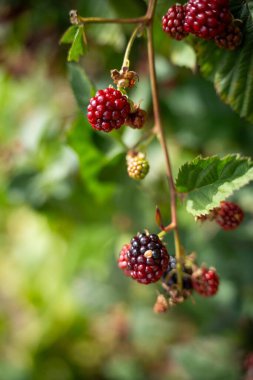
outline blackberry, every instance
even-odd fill
[[[126,276],[130,276],[130,273],[128,269],[128,260],[127,255],[129,250],[131,246],[130,244],[126,244],[122,247],[118,261],[118,267],[123,271]]]
[[[208,40],[212,39],[223,34],[227,28],[232,22],[233,17],[229,10],[229,0],[189,0],[185,8],[186,16],[185,14],[184,28],[185,32],[193,34],[200,38]]]
[[[177,287],[177,271],[176,273],[177,263],[176,258],[172,256],[170,256],[168,267],[166,271],[163,275],[162,277],[162,281],[166,286],[170,288]],[[191,274],[192,276],[192,268],[188,266],[184,265],[183,266],[182,268],[183,276],[182,280],[183,290],[190,290],[193,288],[192,283]]]
[[[162,242],[156,234],[151,234],[144,232],[140,233],[133,237],[130,244],[130,248],[127,254],[127,269],[130,273],[130,275],[133,279],[142,284],[149,284],[158,281],[161,277],[168,266],[169,256],[166,248]]]
[[[169,8],[167,12],[162,18],[162,25],[163,31],[170,35],[172,38],[177,40],[181,40],[187,36],[189,34],[184,30],[185,12],[185,6],[183,5],[176,4]]]
[[[232,51],[234,50],[241,45],[242,41],[242,33],[240,27],[233,23],[232,24],[228,26],[228,27],[222,35],[215,37],[215,42],[218,47],[221,48]]]
[[[146,119],[147,115],[146,111],[143,110],[138,107],[137,107],[135,111],[130,113],[127,118],[125,124],[135,129],[140,129],[144,126]]]
[[[87,108],[87,117],[89,122],[93,128],[99,131],[109,132],[113,130],[121,127],[124,123],[129,114],[130,110],[130,105],[126,96],[125,96],[119,91],[111,87],[105,88],[107,89],[97,91],[96,95],[91,99]]]
[[[149,164],[147,160],[146,159],[144,154],[139,152],[129,152],[127,155],[126,159],[127,163],[127,167],[128,175],[132,178],[136,180],[141,180],[145,178],[149,171]]]
[[[236,204],[232,202],[225,201],[221,201],[220,208],[217,209],[215,216],[215,221],[225,230],[231,230],[235,229],[239,226],[242,221],[244,217],[244,214],[241,208]]]
[[[204,267],[200,268],[199,268],[193,273],[192,278],[192,282],[194,290],[201,295],[206,297],[213,296],[217,293],[219,285],[219,277],[216,272],[217,271],[213,268],[209,268]]]

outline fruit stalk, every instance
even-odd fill
[[[138,35],[138,34],[143,27],[143,24],[139,24],[134,30],[129,40],[127,47],[125,51],[125,54],[123,60],[122,66],[121,70],[122,69],[125,67],[129,68],[130,63],[129,61],[129,57],[133,43],[134,43],[135,39]]]

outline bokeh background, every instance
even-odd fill
[[[100,135],[92,131],[78,109],[68,79],[67,46],[59,45],[59,38],[69,25],[68,12],[74,8],[83,16],[131,17],[144,14],[146,7],[144,0],[78,0],[74,1],[24,0],[0,1],[0,203],[0,380],[225,380],[252,379],[248,356],[253,350],[253,256],[252,247],[253,215],[252,186],[245,187],[232,198],[245,210],[245,221],[236,232],[223,232],[211,224],[200,226],[187,214],[183,205],[179,207],[180,231],[187,253],[196,252],[199,261],[216,267],[221,278],[220,293],[212,299],[204,299],[197,296],[163,315],[155,315],[152,310],[160,285],[142,286],[123,276],[116,264],[118,252],[134,233],[145,228],[158,233],[154,218],[155,205],[159,205],[165,219],[169,221],[168,193],[162,153],[158,144],[153,141],[147,151],[151,167],[150,175],[140,185],[128,178],[121,146],[108,135]],[[252,156],[253,126],[241,119],[217,98],[212,85],[198,75],[193,51],[183,42],[173,42],[160,30],[160,18],[173,2],[159,0],[155,28],[156,59],[163,120],[171,151],[175,173],[181,164],[199,154],[205,155],[235,153]],[[132,29],[128,26],[96,25],[87,27],[88,53],[80,62],[99,89],[110,84],[110,68],[120,68],[125,45]],[[131,93],[132,98],[148,111],[150,118],[147,128],[152,128],[152,109],[145,42],[137,40],[131,56],[132,68],[139,72],[140,82]],[[124,130],[124,140],[130,144],[137,140],[139,131]],[[172,239],[166,237],[168,251],[173,254]]]

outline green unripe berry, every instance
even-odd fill
[[[137,152],[129,152],[126,158],[127,162],[127,167],[128,175],[132,178],[136,180],[140,180],[144,179],[149,171],[149,164],[143,153]]]

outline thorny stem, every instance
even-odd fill
[[[177,276],[179,289],[182,290],[182,265],[184,257],[184,252],[181,246],[178,229],[176,205],[177,195],[171,167],[171,163],[165,135],[161,120],[160,113],[158,90],[157,78],[155,66],[155,58],[153,38],[153,22],[155,9],[157,4],[157,0],[150,0],[149,2],[147,11],[145,16],[134,18],[113,18],[111,19],[95,17],[87,18],[77,16],[78,23],[88,24],[89,23],[105,23],[128,24],[139,24],[135,29],[131,37],[126,50],[123,63],[123,66],[128,66],[129,62],[128,59],[132,45],[139,31],[142,27],[146,27],[147,33],[147,39],[148,57],[150,77],[153,105],[153,109],[155,126],[153,130],[159,141],[165,157],[166,169],[166,175],[168,180],[170,192],[171,222],[159,235],[161,237],[166,233],[173,229],[175,244],[175,253],[177,261]]]

